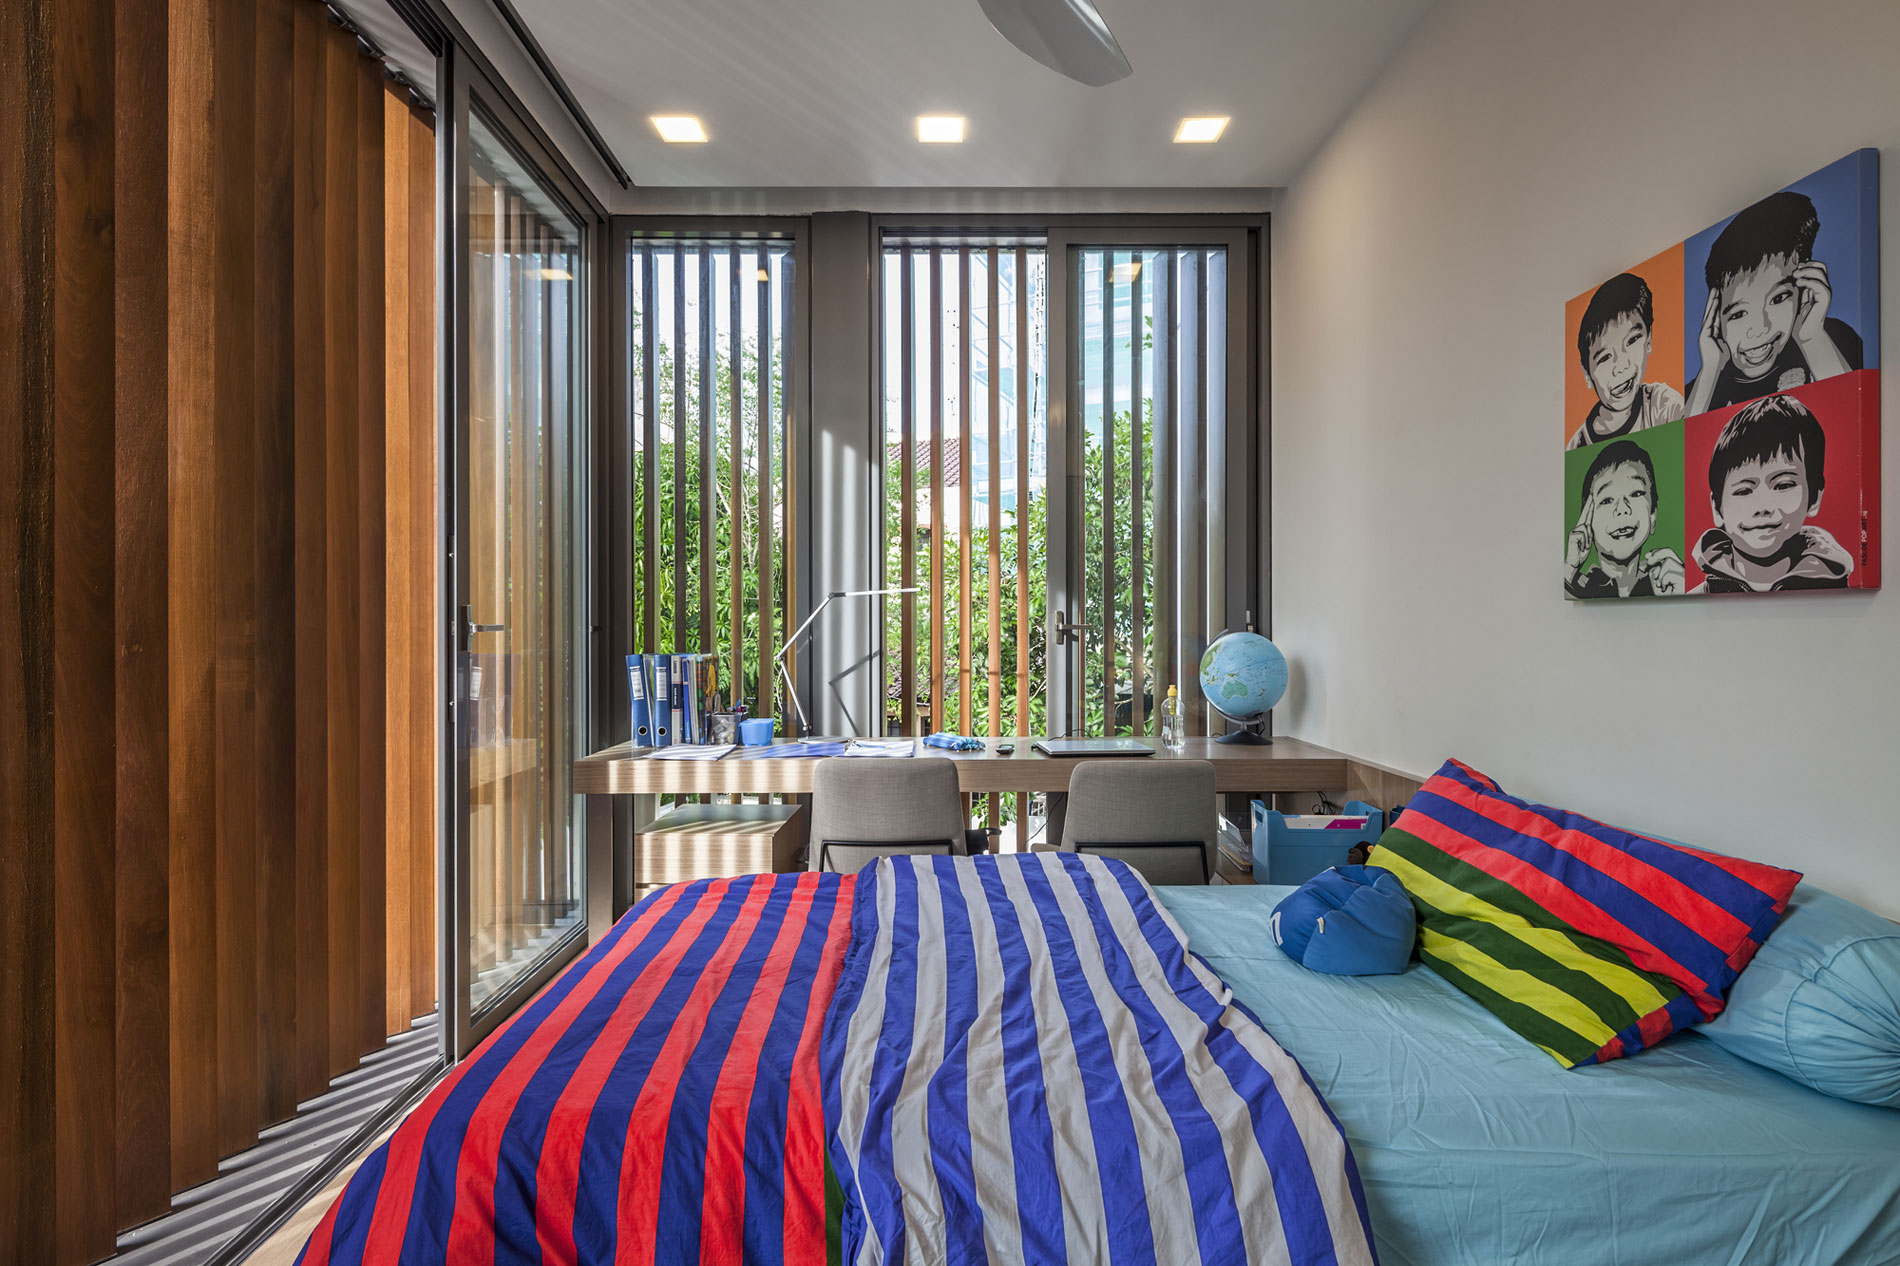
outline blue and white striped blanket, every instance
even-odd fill
[[[989,857],[897,856],[860,872],[852,915],[852,942],[819,1048],[832,1164],[845,1195],[841,1246],[845,1262],[1374,1263],[1358,1173],[1338,1124],[1295,1060],[1243,1010],[1195,954],[1139,875],[1122,863],[1073,854],[1048,853]]]

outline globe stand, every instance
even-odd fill
[[[1249,746],[1271,745],[1273,740],[1267,734],[1267,722],[1261,722],[1250,725],[1244,725],[1239,729],[1230,732],[1215,739],[1218,743]]]

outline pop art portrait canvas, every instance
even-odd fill
[[[1574,599],[1781,593],[1879,587],[1878,153],[1866,148],[1744,207],[1735,214],[1576,296],[1566,305],[1564,593]]]

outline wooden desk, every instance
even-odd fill
[[[818,758],[725,759],[713,762],[647,760],[645,750],[622,744],[579,759],[573,766],[573,792],[588,797],[588,896],[590,937],[601,937],[625,907],[630,891],[632,854],[639,832],[654,819],[659,794],[807,795],[812,791]],[[1418,781],[1349,756],[1290,737],[1276,737],[1270,746],[1239,746],[1195,738],[1178,754],[1158,750],[1156,757],[1108,757],[1130,761],[1200,759],[1214,763],[1217,793],[1233,795],[1265,795],[1284,792],[1320,792],[1361,795],[1370,787],[1381,804],[1408,781],[1415,791]],[[956,763],[960,789],[966,793],[1066,792],[1076,758],[1051,758],[1033,750],[1033,739],[986,739],[984,750],[960,753],[920,747],[919,755],[947,757]],[[632,819],[624,819],[616,841],[614,804],[619,797],[631,798]],[[1015,751],[1005,756],[994,749],[1001,742],[1013,742]]]

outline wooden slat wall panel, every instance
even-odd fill
[[[57,987],[54,999],[57,1247],[60,1257],[78,1260],[110,1253],[115,1210],[115,955],[114,486],[113,17],[111,0],[63,0],[55,7],[52,37],[54,154],[52,337],[53,472],[52,545],[54,826],[52,840],[53,897],[58,920]]]
[[[0,3],[0,47],[9,51],[7,73],[0,75],[0,266],[9,282],[0,286],[0,357],[18,370],[0,377],[0,559],[7,589],[0,605],[0,811],[0,1033],[0,1173],[0,1261],[35,1262],[55,1259],[55,1075],[54,1006],[54,880],[45,860],[53,835],[53,568],[52,235],[53,208],[52,13],[49,3]]]
[[[404,495],[399,473],[410,468],[413,443],[426,438],[427,419],[413,416],[406,386],[410,354],[411,287],[425,283],[412,273],[407,177],[410,140],[405,103],[391,93],[381,103],[384,142],[385,342],[383,352],[387,393],[385,417],[387,459],[393,478],[386,525],[387,611],[392,633],[385,678],[387,717],[385,761],[387,783],[398,787],[409,777],[413,727],[409,719],[422,700],[411,697],[414,642],[410,632],[428,609],[426,601],[418,605],[414,584],[405,578],[422,524],[416,520],[413,499]],[[409,822],[392,813],[385,851],[386,921],[388,979],[383,1018],[385,1032],[392,1032],[419,1013],[412,1010],[410,927],[412,909]]]
[[[295,442],[293,106],[283,86],[293,81],[295,5],[269,0],[256,6],[255,127],[255,256],[254,260],[255,376],[255,638],[256,850],[258,1068],[262,1124],[276,1123],[294,1115],[297,1099],[297,954],[295,542]]]
[[[359,941],[362,649],[355,635],[360,609],[360,456],[356,417],[359,359],[355,325],[359,315],[358,288],[357,119],[360,100],[355,46],[327,37],[324,54],[327,199],[324,206],[326,555],[325,577],[328,740],[325,765],[328,815],[329,1072],[332,1077],[355,1067],[360,1052],[355,1018],[360,996]]]
[[[358,1056],[381,1048],[386,1037],[386,929],[385,840],[387,819],[385,750],[386,644],[386,584],[385,299],[385,80],[381,65],[357,55],[352,59],[357,85],[357,187],[356,224],[357,304],[355,323],[358,374],[356,412],[358,555],[357,568],[358,606],[353,630],[358,643],[359,726],[353,738],[358,774],[358,974],[354,1007]]]
[[[167,6],[146,0],[118,0],[116,7],[115,255],[116,539],[114,614],[117,648],[116,917],[116,1173],[118,1222],[133,1223],[159,1216],[168,1209],[171,1186],[169,1066],[170,983],[168,938],[167,581],[168,558],[167,477]]]
[[[433,272],[433,165],[426,121],[398,112],[424,152],[386,175],[384,78],[315,0],[20,0],[0,7],[0,43],[11,59],[0,97],[0,346],[12,366],[0,395],[0,849],[0,1261],[75,1266],[111,1254],[117,1231],[165,1213],[171,1194],[216,1174],[219,1163],[384,1038],[384,830],[399,815],[412,856],[409,925],[411,1005],[433,1003],[433,808],[384,789],[385,783],[433,784],[428,615],[411,619],[423,693],[407,695],[421,735],[399,780],[385,773],[384,659],[385,505],[409,506],[412,550],[433,564],[433,285],[406,297],[408,359],[385,375],[385,181],[403,187],[398,225],[428,278]],[[426,442],[386,475],[385,398],[407,401]]]
[[[316,4],[298,3],[293,7],[293,307],[295,608],[297,825],[297,1097],[320,1095],[329,1081],[329,814],[326,770],[329,739],[326,440],[327,433],[324,215],[328,200],[326,48],[330,38],[326,16]]]
[[[385,860],[387,985],[383,1011],[384,1032],[397,1033],[434,1008],[435,996],[434,736],[437,712],[434,688],[434,327],[433,131],[396,92],[383,93],[384,165],[386,451],[389,476],[386,564],[388,655],[384,676],[386,695],[386,786],[399,793],[390,798]]]
[[[241,557],[255,536],[255,34],[255,0],[213,0],[212,289],[213,397],[212,440],[216,473],[212,491],[212,536],[180,545],[211,556],[215,655],[213,713],[215,846],[216,1062],[217,1125],[216,1155],[230,1154],[254,1143],[261,1096],[255,911],[256,741],[253,673],[257,638],[255,561]]]
[[[425,117],[409,114],[409,166],[406,189],[411,282],[407,374],[391,381],[392,394],[408,386],[411,445],[403,498],[410,507],[413,538],[401,566],[411,601],[408,620],[391,619],[391,629],[407,629],[408,661],[391,666],[391,680],[407,678],[410,707],[392,715],[395,724],[411,729],[406,781],[413,790],[407,801],[408,854],[411,871],[409,920],[409,1019],[426,1014],[437,1007],[437,933],[436,748],[441,725],[437,634],[441,617],[436,611],[438,554],[436,514],[439,482],[436,446],[436,327],[435,134]],[[396,795],[391,804],[399,809],[405,801]]]
[[[403,635],[411,651],[408,661],[392,664],[392,676],[408,679],[412,709],[396,716],[396,722],[413,728],[408,774],[391,800],[392,821],[406,817],[412,873],[410,920],[410,1019],[436,1010],[437,965],[436,748],[441,712],[436,664],[438,618],[434,610],[438,566],[436,425],[436,322],[435,135],[429,118],[410,112],[407,186],[409,250],[411,273],[408,373],[389,379],[392,395],[407,387],[410,419],[417,430],[400,498],[412,506],[413,546],[402,572],[414,595],[409,619],[390,618],[390,628]]]
[[[170,46],[169,337],[169,765],[171,798],[170,891],[172,1183],[175,1189],[215,1177],[218,1151],[216,886],[215,617],[217,560],[214,553],[217,458],[212,423],[215,405],[213,148],[214,44],[212,0],[172,0]]]

